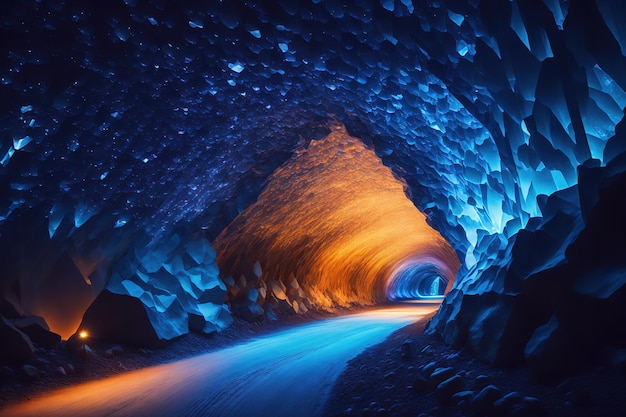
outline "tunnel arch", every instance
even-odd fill
[[[451,285],[459,265],[456,252],[440,234],[427,224],[426,218],[406,196],[406,184],[384,165],[379,157],[359,139],[349,135],[343,125],[333,124],[328,137],[312,141],[296,152],[290,160],[271,175],[257,202],[243,211],[214,241],[219,267],[229,288],[229,297],[235,311],[253,304],[267,306],[289,303],[299,311],[303,306],[327,307],[378,303],[408,298],[417,292],[408,290],[412,281],[404,271],[410,266],[414,272],[435,271]]]
[[[454,272],[444,263],[437,258],[433,257],[427,257],[425,258],[411,259],[398,266],[391,274],[387,282],[386,292],[387,298],[391,301],[418,300],[433,300],[442,299],[451,287],[454,281]]]

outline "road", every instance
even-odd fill
[[[65,416],[208,416],[215,417],[258,416],[319,416],[332,386],[345,367],[347,362],[368,347],[381,342],[394,331],[434,311],[437,305],[404,304],[320,321],[294,327],[214,352],[62,389],[0,411],[0,416]]]

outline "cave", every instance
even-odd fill
[[[0,121],[0,251],[3,269],[0,275],[1,357],[6,369],[35,361],[42,349],[79,345],[81,337],[154,350],[193,332],[209,336],[229,331],[235,319],[259,324],[317,311],[339,315],[354,309],[414,301],[440,303],[424,330],[455,350],[464,349],[491,367],[525,369],[538,381],[549,383],[597,366],[600,357],[611,373],[626,370],[626,43],[626,5],[616,0],[372,0],[354,3],[336,0],[263,0],[201,1],[119,0],[104,2],[7,0],[0,5]]]

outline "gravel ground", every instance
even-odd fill
[[[327,404],[324,416],[472,416],[476,415],[589,417],[594,416],[626,417],[626,375],[600,366],[551,385],[538,384],[524,368],[510,369],[496,369],[480,361],[468,350],[455,351],[448,346],[436,335],[423,334],[426,319],[395,332],[383,343],[367,350],[350,362],[336,384]],[[497,390],[489,389],[491,393],[499,391],[501,395],[517,393],[493,407],[477,412],[480,401],[472,402],[472,398],[486,385],[493,385]],[[449,374],[460,377],[441,389],[426,385],[434,368],[452,368]],[[473,392],[450,398],[449,393],[468,389]]]

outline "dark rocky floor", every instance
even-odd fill
[[[444,344],[438,336],[423,334],[426,319],[397,331],[383,343],[367,350],[351,361],[337,383],[328,401],[325,416],[406,416],[419,417],[483,416],[558,416],[579,417],[602,416],[610,417],[626,416],[626,375],[600,366],[550,385],[538,384],[525,369],[496,369],[477,360],[473,354],[466,350],[456,351]],[[451,378],[445,383],[437,388],[436,382]],[[495,403],[500,396],[505,398]],[[454,396],[454,392],[463,392]]]
[[[438,417],[483,415],[508,416],[556,416],[561,417],[626,416],[626,376],[599,366],[564,381],[550,385],[539,384],[523,369],[495,369],[479,361],[467,350],[455,351],[443,343],[438,336],[422,334],[426,321],[421,321],[396,332],[381,344],[367,350],[349,363],[329,396],[325,416],[387,416]],[[329,317],[329,313],[310,312],[302,316],[286,316],[277,321],[250,323],[238,319],[224,332],[210,336],[203,336],[193,333],[173,341],[165,347],[152,350],[118,346],[93,342],[89,344],[94,352],[86,358],[61,347],[53,350],[43,350],[29,365],[36,369],[37,375],[29,376],[22,369],[3,367],[0,379],[0,409],[9,404],[25,400],[50,390],[203,353],[233,344],[242,340],[308,321]],[[483,412],[476,413],[476,394],[485,386],[494,386],[485,391],[483,397],[508,396],[495,409],[487,407]],[[454,377],[446,389],[435,389],[430,375],[438,368],[450,368],[439,372],[439,379],[448,376]],[[457,391],[474,391],[454,397],[449,395]]]

